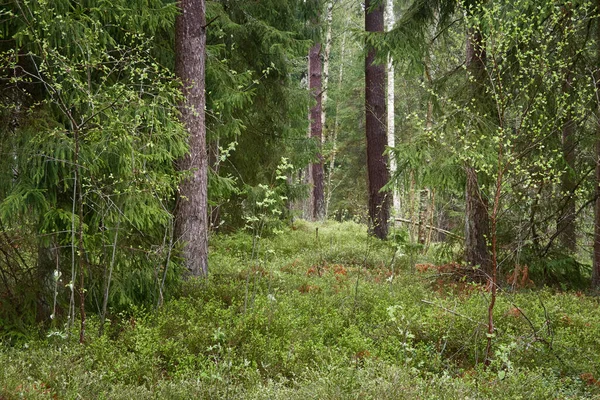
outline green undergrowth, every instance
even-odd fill
[[[556,292],[549,289],[500,292],[495,313],[497,331],[493,340],[493,361],[484,367],[488,294],[483,287],[471,284],[440,286],[437,272],[417,272],[403,243],[383,242],[367,237],[365,226],[349,223],[310,224],[298,220],[288,232],[259,240],[246,233],[214,237],[211,244],[210,277],[207,282],[194,281],[183,284],[179,295],[157,311],[136,309],[113,317],[103,336],[97,337],[98,321],[90,318],[86,345],[77,344],[78,333],[50,332],[48,338],[4,346],[0,349],[0,399],[35,398],[135,399],[156,398],[309,399],[519,399],[600,398],[600,314],[598,299],[581,293]]]

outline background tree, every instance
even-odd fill
[[[314,103],[310,110],[310,125],[311,137],[314,141],[318,150],[316,157],[316,161],[312,163],[311,169],[312,185],[312,204],[313,208],[311,217],[315,220],[322,220],[324,216],[324,182],[322,148],[323,129],[322,108],[323,89],[322,78],[321,43],[317,42],[310,48],[309,55],[309,90],[314,100]]]
[[[481,190],[476,169],[467,161],[465,168],[466,178],[465,201],[465,256],[467,263],[473,266],[479,266],[485,271],[489,273],[491,269],[491,261],[488,249],[489,229],[488,201],[485,193]],[[466,59],[465,63],[469,81],[468,96],[475,104],[483,109],[488,103],[484,99],[486,92],[486,55],[485,44],[481,28],[477,26],[471,26],[467,28],[466,47]],[[473,119],[471,130],[480,131],[482,127],[478,119]],[[478,3],[467,5],[467,12],[472,13],[478,7]],[[480,113],[485,114],[485,111]]]
[[[387,145],[392,148],[395,147],[395,71],[392,56],[388,54],[387,71]],[[396,20],[393,0],[386,0],[385,16],[386,18],[386,27],[388,31],[392,30]],[[394,216],[400,216],[400,200],[398,188],[394,188],[391,192],[392,200],[391,202]],[[390,153],[389,164],[389,168],[391,176],[395,175],[397,170],[397,163],[393,154],[394,153]]]
[[[596,290],[600,288],[600,116],[596,117],[596,138],[595,159],[596,163],[595,168],[595,176],[594,185],[595,191],[594,214],[594,235],[593,250],[592,273],[592,287]],[[592,69],[596,71],[594,85],[596,92],[596,110],[599,116],[600,114],[600,85],[597,83],[600,82],[600,70],[597,65],[600,65],[600,23],[596,28],[596,66]],[[596,11],[600,16],[600,0],[596,4]]]
[[[386,158],[384,154],[387,143],[385,92],[385,66],[376,57],[377,53],[374,48],[368,46],[365,61],[365,93],[367,156],[369,195],[369,217],[374,235],[381,239],[386,239],[388,232],[388,228],[390,196],[388,191],[383,188],[388,182],[390,177]],[[365,4],[365,29],[367,33],[384,32],[384,6],[382,2],[371,1],[367,0]]]

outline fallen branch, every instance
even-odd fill
[[[439,304],[426,300],[422,299],[421,302],[426,304],[435,306],[451,314],[464,318],[473,323],[487,328],[487,324],[475,320],[467,316],[445,307]]]
[[[455,237],[459,239],[463,239],[463,237],[452,232],[444,229],[429,225],[426,224],[425,227],[427,229],[434,230],[440,233]],[[399,222],[402,222],[414,225],[419,225],[419,223],[408,219],[397,217],[394,219]]]

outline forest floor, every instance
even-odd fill
[[[311,224],[298,220],[290,230],[254,241],[249,233],[216,236],[211,243],[209,282],[188,282],[158,310],[135,309],[112,316],[110,327],[98,338],[98,319],[90,317],[86,344],[78,345],[76,333],[52,332],[45,338],[0,347],[0,399],[153,399],[399,399],[541,399],[600,398],[600,299],[583,293],[546,288],[503,286],[495,307],[495,331],[490,365],[484,366],[489,294],[484,286],[462,279],[455,264],[438,267],[433,257],[428,264],[411,246],[393,241],[382,242],[367,236],[365,226],[352,223]]]

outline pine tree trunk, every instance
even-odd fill
[[[491,268],[491,261],[487,241],[490,232],[489,227],[488,202],[480,189],[476,169],[468,164],[465,168],[466,175],[465,206],[465,257],[468,264],[474,266],[479,265],[483,271],[490,273]],[[467,70],[470,76],[470,92],[473,97],[480,99],[483,95],[483,85],[485,70],[485,51],[481,34],[478,30],[472,28],[467,31],[466,60]]]
[[[385,90],[385,66],[381,64],[375,64],[376,49],[369,47],[365,62],[365,95],[366,119],[367,160],[369,195],[369,217],[373,234],[380,239],[386,239],[388,232],[388,222],[390,215],[390,193],[382,191],[383,186],[389,181],[389,172],[386,158],[383,154],[387,144]],[[366,0],[365,5],[365,28],[367,32],[383,32],[384,24],[384,10],[382,1],[376,7],[371,7],[372,0]]]
[[[180,171],[189,171],[189,176],[180,184],[176,213],[176,226],[175,231],[177,239],[183,243],[183,257],[188,275],[206,277],[208,273],[208,221],[207,198],[208,159],[206,145],[205,110],[205,52],[206,42],[205,25],[205,0],[179,0],[178,5],[181,11],[176,20],[176,54],[175,67],[178,78],[182,81],[184,98],[181,108],[181,120],[189,134],[189,153],[177,164]]]
[[[311,136],[315,141],[319,149],[317,156],[317,162],[312,164],[313,194],[313,211],[312,218],[315,220],[322,220],[324,216],[324,197],[323,160],[321,151],[322,137],[322,83],[321,62],[320,55],[321,47],[320,43],[316,43],[309,51],[309,89],[311,94],[315,100],[315,104],[310,111],[310,122]]]

